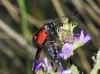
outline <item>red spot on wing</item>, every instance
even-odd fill
[[[37,41],[39,45],[42,45],[45,41],[48,35],[47,32],[46,34],[44,28],[42,28],[38,35],[38,40]]]
[[[41,47],[47,38],[48,34],[46,33],[45,32],[45,26],[47,25],[43,25],[41,29],[33,36],[32,41],[33,45],[35,48],[40,47]]]

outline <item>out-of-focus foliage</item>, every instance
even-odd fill
[[[83,28],[84,29],[86,33],[90,34],[92,38],[92,41],[88,44],[80,48],[77,48],[81,50],[77,50],[75,56],[71,57],[71,58],[73,62],[78,68],[79,70],[84,72],[84,74],[89,74],[93,66],[92,56],[96,53],[100,45],[100,0],[0,0],[0,74],[32,74],[31,62],[34,58],[34,57],[36,50],[32,45],[31,40],[36,31],[38,31],[41,26],[45,23],[46,23],[50,22],[58,17],[68,14],[70,14],[74,13],[77,9],[78,13],[78,14],[68,18],[71,18],[68,20],[72,20],[77,22],[78,23],[78,27],[74,30],[77,32],[79,31],[79,28]],[[41,55],[41,59],[42,58],[48,54],[44,53],[48,51],[45,48]],[[60,23],[66,19],[64,17],[63,19],[56,21],[56,22]],[[49,55],[48,57],[50,57]]]
[[[100,72],[100,49],[99,47],[98,53],[96,55],[96,59],[94,59],[95,62],[94,67],[91,72],[90,74],[99,74]]]

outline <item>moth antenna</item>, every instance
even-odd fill
[[[59,19],[65,17],[71,16],[75,16],[77,14],[77,10],[74,14],[68,14],[65,16],[58,17],[58,18],[51,22],[54,22]]]

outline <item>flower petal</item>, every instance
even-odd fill
[[[58,72],[56,73],[58,74],[71,74],[72,73],[72,69],[70,68],[66,70],[65,70],[61,72],[62,71]]]
[[[73,51],[73,45],[68,43],[65,43],[62,48],[61,52],[59,54],[60,57],[66,60],[69,58]]]
[[[36,65],[36,61],[33,61],[32,64],[32,72],[34,70]]]
[[[80,43],[83,42],[84,42],[84,38],[85,38],[83,29],[82,28],[81,33],[79,39]]]
[[[45,66],[48,67],[48,62],[46,57],[44,58],[45,64]]]
[[[60,69],[60,74],[62,74],[62,72],[63,68],[62,65],[59,61]]]
[[[36,66],[35,72],[36,70],[36,72],[40,71],[40,69],[43,63],[45,62],[43,58],[41,61],[40,59],[40,61]]]
[[[62,74],[71,74],[72,73],[72,69],[70,68],[62,72]]]
[[[91,39],[92,38],[88,35],[86,35],[84,40],[84,44],[90,41]]]
[[[49,70],[53,69],[53,63],[51,61],[48,65]]]
[[[67,42],[69,38],[68,35],[67,37],[66,35],[65,42]]]
[[[74,50],[79,47],[82,46],[86,43],[91,40],[91,37],[87,34],[85,37],[84,32],[85,31],[81,30],[81,34],[80,35],[78,34],[74,35],[73,43],[74,49]]]

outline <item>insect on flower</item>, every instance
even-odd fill
[[[59,58],[56,44],[55,45],[56,38],[56,34],[55,25],[52,21],[51,23],[47,23],[43,25],[39,31],[33,36],[32,41],[34,47],[38,49],[37,50],[34,61],[36,61],[36,63],[39,59],[43,46],[45,45],[49,52],[51,56],[52,56],[55,63],[59,62]]]
[[[36,64],[39,59],[43,46],[45,45],[53,59],[55,63],[58,63],[59,61],[59,57],[57,49],[57,46],[55,42],[57,37],[56,36],[56,31],[55,27],[56,29],[55,21],[63,17],[66,17],[66,16],[62,16],[62,17],[59,17],[53,21],[49,23],[44,24],[40,29],[34,36],[33,34],[32,41],[33,45],[37,50],[34,60],[36,62]],[[67,16],[71,16],[72,16],[76,15],[76,11],[74,14],[68,14]]]

